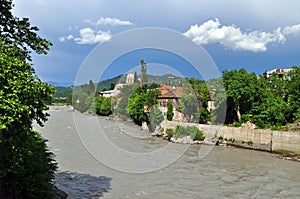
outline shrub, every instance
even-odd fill
[[[193,140],[204,140],[205,138],[205,137],[202,131],[200,131],[197,127],[193,126],[189,126],[185,127],[177,125],[175,131],[175,136],[181,138],[186,136],[190,136]]]
[[[205,137],[202,131],[198,129],[198,130],[194,138],[194,140],[204,140],[205,138]]]
[[[166,130],[167,136],[168,134],[168,139],[170,139],[174,134],[174,130],[169,128]]]
[[[252,146],[253,145],[253,141],[251,140],[250,139],[247,143],[247,144]]]

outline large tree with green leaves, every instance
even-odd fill
[[[292,115],[290,116],[292,117],[291,120],[296,120],[300,118],[300,76],[300,67],[298,66],[299,67],[294,66],[292,70],[287,74],[285,78],[289,81],[287,81],[287,89],[288,93],[287,98],[288,96],[288,102],[291,108]]]
[[[127,110],[130,116],[134,121],[135,122],[140,125],[144,122],[150,123],[149,122],[149,117],[146,109],[148,109],[148,111],[152,111],[151,110],[158,102],[157,98],[159,94],[159,92],[156,88],[152,87],[155,85],[149,86],[145,84],[136,89],[129,98],[127,108]]]
[[[38,36],[37,32],[39,28],[30,26],[29,19],[25,18],[21,19],[17,17],[13,16],[11,12],[13,5],[11,0],[1,0],[0,5],[0,71],[0,173],[0,198],[47,198],[52,187],[51,181],[54,177],[54,173],[56,166],[51,157],[51,153],[47,151],[45,142],[37,132],[33,131],[32,126],[33,119],[41,126],[46,121],[48,114],[44,111],[48,109],[45,103],[48,99],[52,97],[54,90],[51,86],[44,83],[34,74],[34,70],[31,63],[31,51],[41,54],[46,54],[51,44],[49,41]]]
[[[223,73],[223,81],[225,86],[227,99],[227,110],[226,123],[230,123],[236,121],[241,121],[241,115],[247,113],[248,110],[251,110],[253,99],[255,93],[257,77],[255,73],[248,74],[244,68],[239,70],[225,71]]]

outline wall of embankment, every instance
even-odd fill
[[[202,130],[206,137],[221,137],[225,140],[227,140],[227,143],[234,146],[259,150],[268,151],[287,151],[300,153],[300,132],[273,131],[269,129],[252,129],[244,127],[231,127],[212,125],[207,125],[191,123],[181,123],[169,121],[164,121],[161,125],[164,129],[170,128],[174,128],[178,125],[187,126],[197,126],[201,130]]]

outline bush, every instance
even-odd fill
[[[247,144],[252,146],[253,145],[253,141],[251,140],[250,139],[247,143]]]
[[[161,124],[161,123],[164,119],[164,117],[160,109],[156,108],[152,109],[149,115],[150,124],[153,124],[155,126]]]
[[[201,141],[205,139],[205,136],[202,131],[198,129],[198,130],[195,136],[194,140],[201,140]]]
[[[205,138],[205,137],[202,131],[200,131],[197,127],[193,126],[189,126],[185,127],[178,125],[177,125],[175,129],[175,136],[181,138],[186,136],[190,136],[193,140],[204,140]]]
[[[174,134],[174,130],[169,128],[166,130],[167,136],[168,134],[168,139],[170,139]]]
[[[266,125],[263,120],[259,119],[258,119],[255,123],[258,128],[262,129],[266,128]]]

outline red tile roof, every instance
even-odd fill
[[[181,98],[181,95],[184,91],[185,90],[181,87],[174,87],[173,85],[173,87],[165,85],[166,84],[161,84],[159,88],[157,88],[161,93],[162,94],[157,97],[161,99],[168,98]]]

